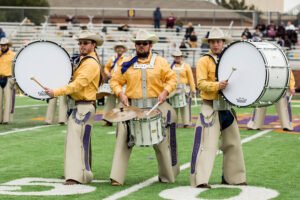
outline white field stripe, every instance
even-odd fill
[[[11,134],[21,132],[29,131],[37,129],[46,128],[46,127],[59,126],[57,125],[44,125],[40,126],[37,126],[28,128],[13,130],[14,131],[0,132],[0,136]]]
[[[35,107],[39,107],[46,106],[49,104],[37,104],[33,105],[27,105],[19,106],[15,106],[15,108],[24,108]]]
[[[119,199],[137,191],[145,187],[149,186],[154,183],[158,181],[158,176],[155,176],[151,178],[146,180],[146,181],[136,184],[122,191],[116,193],[103,199],[104,200],[114,200]],[[242,144],[249,142],[270,132],[273,131],[269,129],[269,130],[262,131],[257,133],[258,134],[253,135],[242,140],[241,141]],[[186,163],[182,165],[181,164],[180,169],[181,171],[186,169],[190,167],[190,163]],[[218,154],[220,154],[219,152]]]

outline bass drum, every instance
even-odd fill
[[[285,94],[289,82],[290,70],[287,58],[281,48],[274,44],[269,42],[260,42],[241,41],[233,43],[222,52],[217,68],[217,78],[219,81],[228,79],[228,85],[221,93],[225,100],[232,105],[239,107],[262,107],[271,105],[275,103]]]
[[[14,60],[13,69],[13,74],[19,87],[24,94],[32,98],[42,100],[50,99],[51,98],[47,95],[42,87],[32,80],[33,77],[45,87],[52,89],[59,88],[68,84],[72,77],[72,66],[69,54],[59,45],[51,41],[35,41],[28,44],[19,51],[16,56]]]

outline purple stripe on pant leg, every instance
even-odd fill
[[[292,117],[291,104],[289,100],[289,96],[287,96],[286,99],[287,103],[287,107],[289,118],[289,122],[292,122]]]
[[[13,89],[12,92],[12,99],[11,110],[11,114],[13,114],[14,113],[15,103],[16,89]]]
[[[170,142],[171,154],[172,166],[175,166],[177,163],[177,149],[176,132],[176,123],[172,123],[170,127]]]
[[[168,127],[170,125],[171,117],[171,111],[168,111],[166,117],[166,122],[165,127]]]
[[[250,120],[254,121],[255,119],[256,112],[256,108],[254,108],[253,115],[252,114],[252,119]]]
[[[191,174],[194,174],[195,173],[195,169],[196,161],[198,153],[200,146],[201,140],[202,128],[203,127],[199,126],[195,128],[197,129],[196,130],[195,134],[194,143],[192,154],[191,163]]]
[[[84,157],[85,167],[87,171],[90,171],[90,163],[89,165],[90,161],[89,157],[90,155],[89,156],[90,147],[89,149],[90,145],[90,139],[91,129],[91,125],[86,125],[84,130],[83,143],[84,153]]]
[[[86,114],[82,120],[76,118],[76,114],[78,110],[76,109],[78,108],[74,109],[73,108],[72,115],[72,116],[76,124],[80,125],[88,121],[91,116],[91,112],[86,113]]]
[[[213,122],[212,121],[208,123],[206,123],[204,118],[205,118],[203,114],[201,112],[200,114],[200,120],[203,126],[207,128],[212,126],[213,124]]]

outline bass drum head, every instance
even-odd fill
[[[45,87],[52,89],[56,89],[66,85],[70,82],[72,75],[72,66],[69,54],[61,47],[57,44],[53,42],[49,41],[36,41],[30,43],[20,50],[17,54],[14,61],[13,72],[15,78],[18,85],[24,94],[32,98],[36,99],[45,100],[51,98],[43,91],[45,90],[30,78],[34,77],[38,81]]]
[[[248,42],[244,41],[242,42],[237,42],[233,43],[224,50],[220,58],[217,68],[217,77],[219,81],[227,80],[231,72],[234,71],[228,82],[228,86],[223,90],[221,92],[225,99],[231,104],[235,106],[241,107],[245,107],[249,106],[254,103],[260,97],[263,92],[267,76],[265,64],[263,57],[256,47]],[[233,69],[234,68],[237,70],[233,71]]]

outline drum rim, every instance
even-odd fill
[[[72,70],[71,71],[71,75],[70,79],[68,83],[70,83],[72,79],[73,75],[73,68],[71,58],[68,52],[59,44],[53,41],[49,40],[35,40],[33,41],[32,41],[23,46],[16,54],[13,60],[13,64],[12,71],[13,77],[16,81],[16,83],[19,88],[24,95],[37,100],[44,100],[42,101],[48,100],[53,98],[55,97],[42,98],[38,98],[28,94],[24,92],[24,91],[18,83],[15,74],[15,66],[17,59],[23,50],[30,45],[35,43],[42,42],[50,43],[54,44],[58,46],[68,55],[70,62],[70,66]]]
[[[245,40],[241,41],[237,41],[233,42],[226,47],[224,48],[219,57],[216,68],[216,80],[219,81],[219,79],[218,75],[220,62],[226,50],[233,45],[237,44],[238,43],[247,43],[253,46],[257,49],[257,45],[256,47],[251,41]],[[252,107],[258,107],[255,102],[252,103],[247,105],[241,106],[242,105],[237,105],[228,100],[221,90],[220,89],[219,93],[224,100],[231,105],[237,107],[241,108]],[[265,87],[266,87],[268,82],[269,82],[269,76],[267,72],[266,74],[264,86]],[[261,97],[265,94],[266,90],[265,89],[261,91],[261,92],[257,99],[261,99]],[[261,51],[258,51],[262,57],[264,61],[265,65],[267,63],[265,55],[263,55]],[[286,55],[282,52],[285,58],[287,64],[289,69],[289,64],[287,61]],[[283,96],[284,92],[283,93],[277,100],[273,102],[276,102]],[[266,41],[259,41],[269,43],[275,46],[274,44]],[[283,50],[277,46],[276,47],[281,51]],[[288,77],[289,79],[289,76]]]

